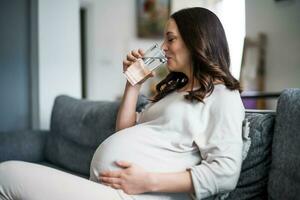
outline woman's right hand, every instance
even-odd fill
[[[126,58],[123,61],[123,72],[125,72],[129,66],[135,62],[138,58],[142,58],[142,57],[144,54],[143,50],[139,49],[137,50],[133,50],[127,54]]]
[[[123,60],[123,72],[125,72],[129,66],[133,64],[136,60],[143,57],[144,55],[144,51],[140,49],[136,50],[133,50],[129,53],[127,54],[126,59]],[[143,83],[149,78],[154,76],[154,72],[152,72],[148,74],[142,81],[135,85],[141,85]],[[128,83],[128,82],[127,80],[127,85],[132,85]]]

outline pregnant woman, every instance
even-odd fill
[[[240,84],[231,74],[229,70],[230,62],[228,46],[223,28],[217,16],[205,8],[187,8],[172,14],[166,25],[162,47],[168,59],[167,64],[170,73],[156,86],[157,92],[151,102],[142,113],[137,116],[135,112],[137,99],[141,85],[131,86],[127,81],[117,119],[116,133],[109,137],[99,146],[92,159],[90,171],[90,180],[85,179],[40,165],[17,161],[11,161],[0,164],[0,199],[47,200],[67,199],[112,200],[182,200],[206,198],[235,189],[239,176],[242,160],[242,122],[244,118],[244,109],[240,96]],[[129,53],[123,63],[123,71],[144,54],[140,49]]]

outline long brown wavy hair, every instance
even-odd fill
[[[227,40],[222,24],[216,15],[208,9],[197,7],[180,10],[171,15],[171,18],[175,20],[177,26],[180,34],[191,55],[192,63],[192,74],[199,83],[200,87],[199,89],[189,91],[185,98],[191,101],[203,102],[204,98],[212,93],[214,89],[214,81],[221,81],[229,90],[239,90],[241,93],[241,88],[238,80],[233,77],[229,70],[230,62],[230,58]],[[163,98],[170,93],[183,87],[189,82],[188,78],[184,73],[178,72],[170,72],[163,80],[156,85],[156,91],[157,93],[151,101],[156,102]],[[194,84],[192,79],[192,89]]]

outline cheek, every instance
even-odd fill
[[[185,48],[181,46],[173,46],[170,50],[172,57],[172,58],[168,60],[167,64],[170,70],[179,71],[181,70],[181,68],[186,66],[189,61],[189,55]]]
[[[182,51],[179,53],[178,52],[177,61],[179,62],[178,64],[182,65],[186,66],[185,65],[189,64],[190,60],[190,57],[188,52],[184,50]]]

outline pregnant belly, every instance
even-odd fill
[[[115,161],[124,160],[139,165],[148,171],[157,172],[173,172],[185,170],[188,167],[195,165],[200,161],[199,153],[197,150],[185,151],[178,150],[171,145],[170,142],[162,138],[155,130],[142,126],[135,126],[120,131],[107,138],[97,149],[92,160],[90,170],[90,179],[94,181],[98,180],[98,176],[100,172],[110,170],[117,170],[121,169],[115,164]]]

